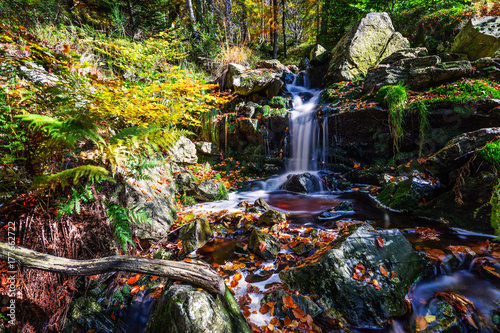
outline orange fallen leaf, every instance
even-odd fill
[[[129,278],[126,282],[126,284],[132,284],[136,283],[139,279],[140,278],[140,274],[138,274],[133,277]]]
[[[294,303],[292,298],[289,294],[289,296],[282,296],[283,304],[284,302],[285,307],[289,308],[293,308],[294,307]]]
[[[279,319],[276,317],[275,317],[269,322],[273,325],[279,325],[280,323]]]
[[[284,325],[286,326],[290,326],[292,321],[291,320],[287,315],[284,320]]]
[[[380,248],[383,248],[384,246],[384,242],[382,238],[378,237],[377,238],[377,243]]]
[[[131,290],[131,293],[135,293],[139,291],[141,287],[140,285],[138,285],[134,286]]]
[[[236,273],[233,277],[234,280],[237,281],[241,280],[242,278],[242,274],[238,273]]]
[[[265,304],[261,306],[259,310],[260,313],[263,314],[267,314],[265,313],[269,312],[269,306],[266,304]]]
[[[238,285],[238,281],[234,280],[233,279],[230,283],[231,287],[233,287],[233,288],[237,286]]]
[[[297,307],[298,308],[293,308],[292,310],[293,314],[296,318],[300,320],[301,319],[306,315],[304,311]]]
[[[259,249],[262,253],[266,248],[266,246],[267,246],[265,242],[260,242]]]
[[[428,323],[424,316],[420,315],[417,315],[415,319],[416,331],[422,331],[426,329],[428,325]]]
[[[380,266],[379,269],[380,273],[386,277],[389,277],[389,275],[386,269],[382,266]]]

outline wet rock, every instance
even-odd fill
[[[195,199],[203,202],[210,201],[227,200],[228,196],[227,191],[223,182],[218,182],[211,180],[206,180],[196,185],[196,188],[193,195]]]
[[[296,77],[296,82],[294,83],[298,86],[306,86],[306,76],[305,72],[301,71],[303,72],[299,72]]]
[[[313,94],[309,92],[301,92],[297,95],[299,95],[303,102],[303,103],[307,103],[313,96]]]
[[[462,166],[468,159],[470,154],[476,150],[483,147],[488,142],[500,135],[500,130],[499,126],[494,128],[485,128],[475,131],[464,133],[455,137],[451,140],[441,149],[430,157],[424,162],[423,167],[430,171],[434,176],[439,178],[442,181],[447,178],[450,172]]]
[[[303,193],[312,193],[321,191],[321,186],[319,178],[311,174],[306,172],[307,173],[299,174],[289,175],[286,182],[281,186],[282,189],[294,192]]]
[[[269,209],[271,210],[268,210],[263,214],[259,217],[258,224],[259,225],[271,226],[286,221],[286,214],[275,210]]]
[[[160,249],[156,251],[153,255],[153,258],[156,259],[169,260],[173,258],[173,252],[169,250],[164,248],[160,248]]]
[[[493,187],[498,183],[498,178],[490,172],[481,172],[473,177],[467,177],[459,188],[460,197],[457,197],[457,192],[452,188],[426,204],[420,206],[415,210],[415,214],[422,216],[440,220],[448,223],[452,226],[480,232],[488,233],[492,234],[494,232],[491,223],[491,207],[489,203],[493,193]]]
[[[222,333],[250,333],[253,331],[249,327],[247,321],[241,313],[230,291],[226,287],[226,292],[224,296],[211,294],[198,288],[186,285],[172,285],[169,289],[163,292],[154,309],[147,324],[146,333],[203,333],[207,332]]]
[[[169,154],[173,162],[182,163],[193,164],[197,163],[198,159],[196,152],[196,147],[193,142],[185,137],[181,137],[174,146],[170,150]]]
[[[287,73],[290,73],[290,70],[285,66],[278,60],[277,59],[273,59],[271,60],[264,60],[257,63],[256,66],[258,68],[265,68],[283,71]]]
[[[280,246],[279,242],[271,235],[258,229],[259,228],[254,228],[249,239],[248,249],[255,254],[265,259],[276,259]]]
[[[290,249],[293,253],[300,256],[304,256],[306,255],[314,249],[315,247],[313,244],[309,243],[302,243],[301,241],[301,243]]]
[[[223,216],[220,221],[229,225],[233,225],[239,227],[243,226],[244,224],[245,217],[243,213],[241,212],[232,212],[234,213],[230,213]]]
[[[346,178],[350,180],[355,183],[362,184],[374,185],[378,186],[381,185],[380,178],[384,173],[388,171],[388,167],[375,166],[367,169],[362,169],[360,168],[351,170],[346,174]]]
[[[254,206],[265,211],[267,211],[271,209],[271,208],[267,202],[262,198],[258,198],[254,203]]]
[[[354,212],[354,209],[352,205],[349,201],[342,201],[336,206],[331,209],[331,210],[323,212],[315,217],[320,220],[331,220],[339,218],[343,216],[350,215]]]
[[[247,118],[252,118],[256,113],[260,112],[260,111],[262,107],[258,104],[254,102],[241,102],[235,106],[235,111],[238,115],[242,115]]]
[[[183,226],[179,232],[179,237],[182,241],[185,256],[189,254],[195,250],[206,244],[213,235],[213,231],[208,221],[204,216],[195,220]]]
[[[288,68],[291,72],[292,73],[297,73],[299,71],[299,67],[295,65],[289,65]]]
[[[452,53],[462,53],[467,54],[469,60],[475,60],[486,57],[492,57],[500,48],[500,17],[488,16],[484,17],[475,17],[470,20],[455,38],[451,50]]]
[[[291,294],[286,292],[281,289],[277,289],[271,293],[266,295],[261,301],[262,306],[263,305],[269,302],[276,302],[274,309],[274,315],[282,319],[288,316],[290,318],[295,318],[295,317],[291,308],[289,308],[285,311],[283,310],[284,306],[283,297],[291,297],[293,301],[293,304],[297,305],[304,313],[309,314],[313,319],[322,312],[322,309],[318,306],[309,298],[301,295]]]
[[[168,167],[155,167],[148,170],[148,180],[143,177],[134,178],[130,177],[125,179],[121,188],[122,189],[118,189],[119,197],[126,203],[126,207],[137,207],[133,209],[140,212],[150,219],[150,223],[133,223],[135,235],[140,238],[155,241],[162,239],[177,218],[174,200],[176,189],[175,182]]]
[[[322,46],[318,44],[311,50],[309,60],[310,58],[310,64],[313,66],[319,66],[326,63],[328,59],[328,53],[326,49]]]
[[[381,191],[377,197],[380,203],[393,209],[404,211],[411,211],[417,207],[423,200],[431,198],[436,189],[436,184],[429,180],[423,179],[418,173],[400,182],[394,182],[390,183]]]
[[[293,74],[287,74],[285,77],[285,83],[288,84],[292,84],[295,78],[295,75]]]
[[[180,172],[176,174],[175,173],[174,179],[176,187],[181,191],[185,191],[191,189],[192,181],[193,176],[188,172]]]
[[[366,74],[369,68],[378,64],[382,59],[399,50],[409,48],[409,41],[399,33],[395,31],[388,13],[382,13],[369,13],[349,30],[347,34],[341,39],[332,51],[331,59],[328,66],[328,71],[324,81],[329,82],[351,81]]]
[[[309,58],[305,57],[306,58],[302,58],[298,66],[300,70],[306,70],[309,65]]]
[[[291,102],[288,98],[280,96],[276,96],[269,101],[269,106],[272,108],[286,108],[286,109],[291,107]]]
[[[247,96],[264,91],[271,81],[277,76],[281,76],[281,73],[270,73],[268,69],[250,69],[243,66],[232,63],[228,65],[228,70],[226,76],[226,88],[230,88],[234,89],[234,92],[242,96]]]
[[[97,330],[100,332],[114,332],[116,328],[113,322],[106,313],[104,313],[105,308],[93,294],[76,298],[71,302],[71,306],[69,311],[67,317],[63,332],[69,332],[82,331],[86,332],[90,330]]]
[[[393,53],[381,61],[380,64],[389,64],[391,65],[401,60],[428,56],[428,52],[426,48],[419,47],[417,48],[410,48],[399,50]]]
[[[218,224],[218,225],[214,227],[214,235],[221,237],[226,237],[228,235],[228,231],[226,227],[222,224]]]
[[[390,318],[406,314],[408,310],[405,304],[405,298],[408,288],[420,277],[431,271],[433,267],[432,263],[421,253],[413,249],[411,245],[398,229],[378,231],[369,226],[352,225],[347,235],[343,236],[331,243],[332,249],[323,254],[316,262],[306,264],[302,267],[290,268],[280,272],[280,278],[289,288],[310,294],[317,299],[316,303],[325,311],[323,317],[344,321],[355,327],[382,327],[386,325]]]
[[[428,306],[428,310],[424,316],[420,315],[418,320],[422,321],[422,316],[427,324],[426,329],[421,329],[426,324],[422,324],[417,328],[416,317],[415,314],[411,319],[409,328],[411,332],[440,333],[451,332],[463,332],[461,322],[455,313],[453,308],[447,301],[433,298]],[[434,316],[429,318],[435,319],[428,322],[425,318],[425,316]]]

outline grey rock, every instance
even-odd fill
[[[203,202],[208,201],[227,200],[228,196],[227,191],[223,182],[218,182],[211,180],[206,180],[198,183],[194,192],[194,198],[198,200]]]
[[[318,44],[311,50],[309,60],[310,58],[310,64],[313,66],[318,66],[326,63],[328,59],[328,53],[326,49],[322,46]]]
[[[183,226],[179,232],[179,237],[182,241],[185,256],[189,254],[195,250],[206,244],[213,235],[213,231],[208,221],[205,217],[202,217],[190,222]]]
[[[266,201],[262,198],[258,198],[254,203],[254,206],[265,211],[267,211],[271,209],[271,208]]]
[[[391,318],[406,314],[408,310],[405,304],[406,289],[421,277],[431,271],[433,267],[432,263],[421,253],[415,250],[398,229],[377,231],[368,226],[352,225],[348,234],[331,243],[332,249],[323,254],[317,261],[298,268],[290,268],[280,272],[280,278],[291,289],[310,294],[317,299],[316,303],[324,310],[323,317],[344,321],[355,327],[384,327]],[[381,265],[388,272],[388,276],[383,275],[380,270]],[[391,271],[395,271],[396,278],[392,276]],[[377,283],[381,288],[376,288]]]
[[[268,210],[259,217],[258,222],[259,225],[271,226],[286,221],[286,214],[275,210],[269,209],[271,210]]]
[[[210,142],[196,142],[194,143],[198,152],[204,155],[209,156],[220,156],[221,152],[219,148],[214,144]]]
[[[286,292],[281,289],[277,289],[271,293],[266,295],[261,301],[261,305],[266,304],[269,302],[276,302],[274,307],[275,311],[275,316],[283,319],[287,316],[290,318],[294,318],[293,312],[291,308],[289,308],[285,311],[283,310],[284,304],[283,297],[291,297],[293,301],[293,304],[297,305],[304,313],[309,314],[313,318],[319,315],[323,310],[318,306],[311,300],[307,297],[300,295],[290,294]]]
[[[492,57],[500,48],[500,17],[486,16],[488,17],[475,17],[470,20],[455,38],[452,46],[451,47],[451,52],[456,53],[462,53],[467,54],[469,60],[475,60],[486,57]]]
[[[428,56],[428,52],[426,48],[420,47],[416,48],[410,48],[399,50],[393,53],[381,61],[380,64],[393,64],[398,61],[404,59],[423,57]]]
[[[409,48],[409,41],[399,33],[395,31],[388,13],[382,13],[370,13],[354,25],[342,39],[338,43],[332,51],[327,74],[325,78],[325,82],[330,82],[351,81],[357,78],[365,75],[370,67],[377,65],[380,61],[396,51]]]
[[[289,175],[287,180],[281,187],[282,189],[294,192],[303,193],[312,193],[317,192],[321,190],[321,186],[319,178],[311,174],[306,172],[307,173],[299,174]]]
[[[252,232],[249,239],[248,249],[253,253],[265,259],[276,259],[280,246],[279,242],[271,235],[262,231],[257,228],[253,228]]]
[[[169,154],[173,162],[182,163],[193,164],[197,163],[198,159],[196,152],[196,147],[192,141],[185,137],[181,137],[177,142],[170,150]]]
[[[172,285],[168,290],[164,291],[157,303],[147,324],[146,333],[204,333],[208,332],[219,333],[251,333],[252,331],[248,325],[247,321],[241,313],[230,291],[226,287],[226,292],[224,296],[211,294],[203,290],[186,285]]]
[[[415,58],[410,58],[402,59],[398,61],[393,64],[394,66],[413,67],[422,67],[435,66],[441,63],[441,59],[439,56],[433,55],[432,56],[428,56]]]

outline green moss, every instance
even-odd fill
[[[467,103],[476,99],[483,98],[500,98],[500,94],[499,85],[491,81],[483,79],[462,79],[464,80],[429,89],[429,94],[431,98],[425,100],[425,103],[428,105],[439,102]]]
[[[345,81],[343,82],[335,83],[324,90],[321,94],[320,99],[320,103],[323,104],[336,103],[343,99],[353,100],[358,99],[362,97],[362,81],[358,81],[354,82]]]
[[[287,98],[280,96],[274,96],[269,102],[269,106],[272,108],[280,108],[278,109],[284,108],[286,109],[288,105],[289,102]]]
[[[395,156],[398,152],[404,136],[403,128],[406,106],[408,99],[408,90],[404,84],[397,84],[399,85],[385,86],[380,89],[376,96],[377,100],[388,107],[389,111],[389,120],[391,135],[393,138],[393,149]]]
[[[393,209],[405,211],[411,210],[413,208],[418,204],[415,199],[412,195],[411,191],[412,179],[407,179],[398,183],[391,183],[385,188],[381,191],[377,198],[382,204],[389,207]]]
[[[491,225],[494,229],[497,236],[498,237],[500,237],[500,183],[494,187],[493,194],[490,201],[491,207],[492,205],[491,212]]]
[[[497,167],[500,167],[500,140],[496,140],[498,141],[491,142],[486,144],[479,152],[482,158]]]
[[[228,200],[229,198],[228,193],[225,186],[223,182],[220,182],[219,185],[219,191],[218,195],[217,195],[215,200],[217,201],[222,200]]]

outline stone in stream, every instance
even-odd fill
[[[309,243],[305,243],[301,242],[301,243],[290,249],[293,253],[299,256],[304,256],[306,255],[314,249],[315,247],[313,244]]]
[[[319,315],[323,310],[318,306],[309,298],[301,295],[291,294],[286,292],[281,289],[277,289],[263,297],[261,304],[263,305],[269,302],[276,302],[274,309],[275,309],[274,314],[276,316],[283,319],[287,316],[290,318],[295,318],[292,308],[288,308],[285,312],[283,309],[284,305],[283,297],[291,297],[293,301],[293,304],[297,305],[306,315],[309,314],[313,318]]]
[[[321,189],[321,184],[319,178],[314,175],[308,172],[292,175],[288,175],[288,179],[286,181],[281,187],[284,190],[301,193],[310,193],[319,192]]]
[[[264,211],[267,211],[271,209],[271,208],[267,202],[262,198],[258,198],[254,203],[254,207],[256,207]]]
[[[259,217],[257,225],[271,226],[279,223],[287,221],[286,214],[275,210],[270,209],[272,210],[268,210]]]
[[[338,43],[332,51],[325,82],[329,82],[352,81],[357,78],[366,74],[369,68],[376,65],[383,59],[395,52],[402,49],[406,49],[410,46],[408,40],[402,36],[399,32],[395,32],[392,22],[388,14],[384,12],[382,13],[369,13],[362,19],[356,23]]]
[[[182,227],[179,233],[179,237],[182,241],[183,246],[184,250],[184,255],[188,255],[188,254],[206,244],[213,234],[213,231],[208,221],[204,216],[193,221],[188,223]]]
[[[316,299],[316,303],[324,310],[323,317],[338,320],[356,327],[384,327],[391,318],[404,315],[408,312],[405,300],[408,288],[422,276],[432,271],[433,265],[425,255],[415,250],[398,229],[377,231],[371,226],[358,224],[348,227],[348,233],[329,244],[332,248],[322,255],[314,262],[307,263],[301,267],[291,268],[281,271],[279,275],[282,281],[290,288],[304,294],[310,294]]]
[[[451,53],[466,53],[469,60],[475,60],[486,57],[492,57],[500,48],[500,17],[488,16],[483,17],[475,17],[470,20],[455,38],[451,48]]]
[[[322,46],[318,44],[311,50],[310,55],[310,64],[313,66],[319,66],[326,63],[328,59],[328,53],[326,49]]]
[[[227,191],[223,182],[218,182],[211,180],[205,180],[198,184],[195,189],[193,195],[196,200],[202,201],[207,202],[205,201],[210,201],[227,200],[228,196]]]
[[[330,220],[338,218],[342,216],[349,215],[353,213],[354,209],[352,205],[349,201],[343,201],[328,211],[323,212],[320,214],[316,216],[319,220]]]
[[[146,333],[204,333],[208,332],[219,333],[250,333],[252,332],[245,318],[241,313],[233,296],[227,287],[224,296],[211,294],[203,290],[187,285],[172,285],[169,289],[165,290],[155,306],[146,327]]]
[[[276,259],[280,246],[279,242],[271,235],[258,229],[259,228],[253,228],[251,235],[249,239],[248,249],[255,254],[265,259]]]

